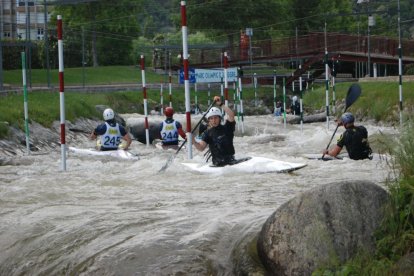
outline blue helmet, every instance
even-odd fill
[[[354,123],[355,119],[352,113],[348,112],[344,113],[341,117],[341,122],[344,124]]]

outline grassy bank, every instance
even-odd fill
[[[129,83],[141,83],[141,68],[138,66],[108,66],[105,67],[66,68],[64,70],[65,85],[82,85],[85,81],[85,85],[104,84]],[[48,82],[48,75],[47,70],[41,69],[33,69],[27,71],[28,85],[31,80],[32,86],[47,86]],[[22,70],[7,70],[3,72],[3,81],[5,85],[20,86],[22,85]],[[157,74],[150,68],[146,70],[146,81],[150,83],[158,82],[169,77],[162,74]],[[55,69],[49,71],[50,82],[52,86],[59,86],[58,71],[59,70]]]
[[[77,117],[94,118],[100,118],[101,114],[96,113],[95,105],[106,105],[111,107],[118,113],[143,113],[143,94],[141,90],[136,91],[95,93],[65,92],[66,119],[72,121]],[[370,119],[390,124],[399,122],[399,112],[398,83],[361,83],[362,93],[359,99],[348,110],[354,112],[358,120]],[[59,119],[59,93],[55,92],[28,92],[29,119],[48,127],[52,122]],[[24,121],[23,102],[23,95],[14,94],[0,97],[0,122],[7,122],[11,125],[22,126]],[[303,99],[305,114],[320,111],[325,111],[325,89],[323,85],[311,91],[305,91]],[[257,98],[262,101],[271,111],[273,107],[273,87],[269,86],[257,88]],[[404,114],[411,113],[414,105],[414,94],[407,92],[414,90],[414,83],[404,83]],[[343,111],[343,105],[341,106],[351,83],[341,83],[336,86],[337,112],[334,116],[339,116]],[[179,112],[185,112],[184,86],[172,91],[172,97],[173,107]],[[160,89],[147,89],[148,108],[151,109],[160,104]],[[246,87],[243,91],[244,106],[251,105],[254,99],[254,90]],[[203,110],[208,106],[208,92],[198,90],[197,95],[197,100]],[[164,86],[164,105],[169,103],[168,89]],[[196,93],[192,86],[191,91],[191,104],[195,102]],[[232,104],[235,91],[229,88],[229,99]],[[277,88],[277,98],[283,100],[281,89]],[[210,99],[214,95],[220,95],[220,90],[211,91]],[[332,89],[329,97],[332,99]],[[290,104],[289,98],[286,105]]]
[[[85,93],[77,92],[65,92],[66,119],[72,121],[78,117],[93,118],[102,118],[95,109],[95,105],[106,105],[112,107],[117,113],[143,113],[143,94],[141,90],[126,92]],[[370,119],[390,124],[399,122],[399,105],[398,82],[365,82],[360,84],[362,88],[362,96],[350,107],[349,111],[354,112],[358,120]],[[141,83],[141,71],[139,67],[129,66],[110,66],[112,67],[84,68],[69,68],[65,70],[65,85],[81,84],[85,75],[87,84]],[[29,112],[29,119],[37,122],[45,126],[50,126],[53,121],[59,120],[59,92],[29,92],[28,98]],[[0,97],[0,121],[23,128],[24,121],[23,102],[23,95],[14,94]],[[320,111],[325,111],[325,85],[315,85],[313,90],[305,91],[303,99],[305,114]],[[256,92],[258,98],[268,109],[272,110],[274,102],[272,85],[268,86],[259,86]],[[405,82],[403,86],[404,110],[405,114],[411,113],[414,105],[414,95],[408,91],[414,91],[414,82]],[[338,83],[335,90],[337,113],[333,116],[339,116],[343,111],[344,106],[339,106],[346,96],[350,83]],[[184,86],[172,90],[172,99],[173,107],[179,112],[185,112]],[[192,105],[196,99],[204,111],[208,104],[208,92],[199,86],[197,94],[192,84],[190,91]],[[17,86],[21,84],[21,70],[4,71],[4,82]],[[148,106],[149,111],[160,104],[160,89],[147,89]],[[146,83],[157,83],[168,80],[164,74],[157,74],[150,67],[146,71]],[[45,85],[46,71],[37,69],[32,71],[32,83],[39,85]],[[252,105],[255,93],[249,85],[244,85],[243,90],[244,106]],[[229,99],[232,104],[236,92],[232,85],[229,85]],[[164,105],[169,103],[168,86],[164,84]],[[53,85],[58,86],[57,70],[51,70]],[[5,136],[6,127],[3,122],[0,127],[0,138]],[[210,98],[221,93],[219,88],[212,88]],[[282,89],[277,87],[277,100],[283,100]],[[290,103],[291,91],[287,91],[287,107]],[[329,92],[329,99],[333,99],[333,88]],[[172,82],[178,82],[175,77]]]

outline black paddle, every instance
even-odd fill
[[[350,106],[357,100],[361,93],[361,88],[358,84],[354,83],[356,84],[352,84],[348,90],[346,98],[346,104],[344,112],[345,113]],[[334,137],[339,126],[339,124],[337,124],[336,128],[326,148],[327,151]],[[322,158],[323,159],[325,155],[325,153],[323,153]]]
[[[169,166],[173,161],[180,151],[187,141],[187,139],[184,140],[184,141],[173,155],[170,156],[166,163],[159,171],[160,172],[164,172]],[[213,101],[213,103],[209,106],[207,110],[203,115],[202,117],[196,125],[192,130],[191,133],[193,134],[194,132],[199,126],[209,111],[213,106],[215,103],[215,101]]]

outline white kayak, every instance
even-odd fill
[[[318,153],[314,154],[304,154],[303,157],[307,159],[314,160],[321,160],[325,161],[338,160],[342,160],[345,156],[345,158],[348,156],[342,154],[337,156],[338,157],[333,157],[329,155],[325,155],[322,159],[322,153]]]
[[[166,150],[171,150],[176,151],[181,146],[182,142],[179,143],[179,145],[175,145],[165,146],[162,145],[162,142],[157,142],[154,144],[157,149]],[[186,148],[185,144],[181,149],[186,149]]]
[[[73,147],[69,147],[69,152],[72,152],[76,154],[83,155],[101,156],[105,156],[122,159],[137,160],[139,160],[139,156],[128,151],[126,151],[122,149],[105,151],[99,151],[95,149],[86,149]]]
[[[298,163],[294,163],[277,160],[263,157],[252,157],[245,161],[232,165],[227,165],[223,167],[219,167],[213,166],[209,163],[181,163],[187,167],[187,168],[197,172],[204,173],[212,173],[219,174],[239,172],[248,173],[268,173],[272,172],[283,173],[289,172],[300,169],[306,166],[308,164]]]

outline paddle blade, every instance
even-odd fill
[[[165,172],[167,168],[171,165],[175,158],[177,154],[173,154],[175,155],[171,155],[167,161],[164,165],[158,172]]]
[[[346,104],[345,111],[358,99],[361,94],[361,88],[358,84],[354,83],[356,84],[352,84],[348,90],[346,98]]]

